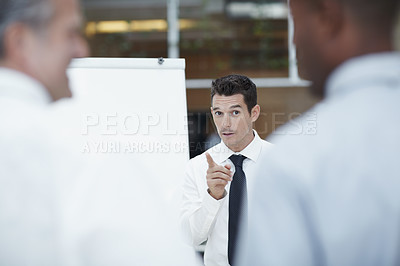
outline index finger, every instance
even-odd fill
[[[216,164],[213,160],[209,153],[207,152],[205,153],[209,167],[212,167],[216,165]]]

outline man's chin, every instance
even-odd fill
[[[73,94],[72,96],[72,92],[68,87],[68,90],[64,97],[62,98],[72,98]]]
[[[233,141],[233,140],[225,138],[222,138],[222,139],[226,146],[231,147],[236,143]]]
[[[65,79],[62,86],[60,86],[60,89],[63,89],[59,92],[61,92],[61,98],[59,99],[64,98],[72,98],[72,92],[70,86],[69,78],[66,76],[65,75]]]
[[[222,135],[222,141],[223,139],[224,143],[228,144],[226,143],[232,143],[235,141],[233,140],[234,136],[232,135]]]
[[[53,101],[55,101],[66,98],[72,98],[72,93],[70,89],[68,82],[67,84],[62,85],[58,87],[57,87],[50,91],[51,96],[53,99]]]

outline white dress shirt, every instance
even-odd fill
[[[51,99],[45,88],[35,80],[19,72],[4,68],[0,68],[0,192],[0,265],[59,265],[60,241],[59,231],[60,203],[58,196],[58,178],[65,173],[72,181],[78,173],[76,171],[79,164],[63,145],[63,141],[57,139],[53,132],[49,112]]]
[[[183,190],[184,197],[183,202],[181,219],[184,230],[187,236],[195,246],[207,241],[205,249],[204,258],[205,265],[210,266],[216,265],[220,266],[225,265],[229,265],[228,260],[228,215],[230,181],[226,187],[227,195],[223,198],[219,200],[214,199],[207,191],[206,173],[208,168],[208,164],[204,153],[189,161],[186,170],[186,175]],[[247,157],[242,164],[246,177],[249,196],[252,192],[252,186],[254,179],[254,171],[260,162],[259,157],[273,145],[260,138],[254,129],[254,139],[247,147],[240,152],[236,153],[229,149],[222,141],[218,144],[207,151],[216,163],[222,165],[230,164],[232,172],[235,173],[235,167],[229,158],[232,154],[241,154]]]
[[[282,127],[273,139],[275,145],[272,151],[261,159],[262,163],[257,171],[255,188],[250,206],[249,231],[248,239],[244,239],[244,249],[240,259],[241,265],[307,266],[311,265],[326,266],[379,266],[399,265],[400,261],[400,70],[400,55],[394,52],[368,55],[349,60],[336,69],[329,78],[326,86],[327,98],[293,123]],[[294,129],[306,125],[311,113],[316,117],[316,129],[311,135],[305,131],[301,134],[289,135]]]
[[[83,156],[81,149],[76,150],[76,143],[82,131],[80,119],[74,123],[70,116],[79,112],[74,105],[50,104],[51,100],[44,87],[32,78],[13,70],[0,68],[0,244],[0,265],[74,266],[127,265],[196,265],[195,255],[190,246],[180,242],[180,233],[177,220],[171,217],[171,212],[164,204],[158,184],[159,177],[145,166],[139,154],[135,155],[106,158],[94,156]]]

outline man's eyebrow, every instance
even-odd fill
[[[243,107],[239,104],[235,105],[233,105],[229,107],[230,109],[241,108]],[[218,110],[221,108],[219,107],[213,107],[213,111]]]

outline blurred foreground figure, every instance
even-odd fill
[[[399,265],[400,251],[400,107],[400,55],[393,51],[392,35],[400,0],[291,0],[290,4],[295,26],[294,41],[297,47],[299,66],[304,78],[312,81],[312,92],[323,97],[322,101],[306,114],[279,129],[271,140],[275,144],[275,149],[263,158],[265,163],[259,169],[249,212],[249,238],[242,238],[242,252],[239,259],[241,265],[338,265],[342,266],[367,265]]]
[[[53,102],[71,96],[66,70],[72,58],[86,56],[88,52],[87,45],[80,33],[82,20],[78,0],[0,0],[0,265],[191,265],[195,264],[191,248],[180,245],[177,225],[173,225],[162,205],[154,176],[141,165],[139,155],[134,158],[103,161],[103,165],[90,161],[71,148],[70,140],[61,138],[59,132],[66,134],[70,129],[63,120],[63,116]]]

